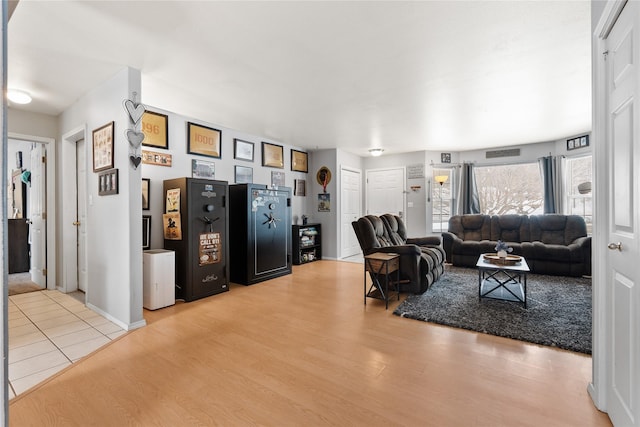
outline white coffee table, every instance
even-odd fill
[[[519,302],[526,308],[527,273],[531,271],[524,257],[514,264],[508,264],[504,265],[490,262],[489,260],[485,259],[485,255],[496,255],[494,254],[481,254],[476,264],[478,269],[479,287],[479,299],[488,298]]]

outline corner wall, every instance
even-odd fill
[[[82,97],[61,115],[59,124],[60,136],[79,128],[85,128],[87,172],[87,268],[89,280],[85,303],[126,329],[132,329],[145,324],[142,314],[142,209],[140,201],[141,187],[141,168],[133,169],[129,159],[129,145],[123,132],[130,127],[130,120],[123,106],[123,100],[132,98],[132,92],[140,93],[140,71],[126,68]],[[93,172],[92,131],[114,120],[114,166],[119,172],[119,195],[98,196],[98,174]],[[64,154],[76,149],[74,144],[64,144],[59,151],[60,169],[58,176],[61,194],[60,212],[75,212],[75,201],[64,195],[71,193],[70,186],[75,186],[75,164],[68,164],[76,157]]]

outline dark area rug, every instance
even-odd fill
[[[409,295],[394,312],[395,315],[490,334],[583,353],[591,354],[592,342],[591,330],[592,320],[592,298],[591,279],[531,274],[527,275],[527,309],[520,303],[488,299],[478,300],[478,273],[477,269],[453,267],[447,265],[445,274],[422,295]]]

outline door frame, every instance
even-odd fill
[[[85,150],[88,150],[86,125],[82,125],[62,135],[61,154],[61,188],[65,189],[60,193],[61,207],[61,218],[60,223],[62,236],[60,245],[61,261],[61,282],[60,291],[64,293],[72,292],[78,290],[77,249],[77,227],[73,224],[77,215],[77,196],[76,181],[77,177],[76,166],[76,144],[80,139],[85,139]]]
[[[607,100],[606,61],[604,53],[606,49],[605,42],[618,17],[626,4],[626,0],[615,0],[607,2],[592,35],[592,62],[593,80],[592,87],[593,123],[592,136],[594,140],[593,161],[593,181],[595,185],[593,195],[594,210],[592,243],[593,291],[593,311],[592,380],[587,389],[596,408],[607,413],[608,405],[607,399],[608,365],[612,363],[607,345],[607,332],[609,323],[610,306],[607,293],[607,248],[609,224],[608,203],[607,151],[604,143],[606,139]]]
[[[51,290],[56,289],[56,269],[57,265],[56,252],[56,187],[56,140],[52,138],[29,135],[11,132],[7,132],[8,139],[45,144],[47,161],[46,166],[46,189],[47,193],[46,202],[46,275],[47,289]]]
[[[358,217],[362,217],[362,207],[363,205],[362,200],[363,196],[362,179],[362,171],[356,168],[340,165],[340,171],[339,183],[338,188],[342,188],[342,179],[343,171],[346,171],[359,174],[360,178],[360,185],[358,201]],[[338,227],[340,234],[339,238],[340,244],[340,249],[339,259],[345,258],[343,253],[342,240],[342,232],[343,226],[342,222],[343,214],[343,208],[345,204],[341,199],[340,203],[339,222],[339,227]],[[340,192],[340,197],[342,197],[342,192]]]

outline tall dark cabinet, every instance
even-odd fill
[[[188,302],[229,290],[229,251],[228,238],[229,232],[227,196],[229,183],[223,181],[189,178],[165,179],[163,187],[164,201],[163,229],[164,233],[164,248],[175,251],[176,289],[176,299],[182,299]]]
[[[291,190],[285,186],[272,189],[263,184],[236,184],[229,186],[230,206],[230,227],[233,233],[233,237],[230,241],[231,259],[231,280],[235,283],[249,285],[291,273],[292,258],[291,249]]]

